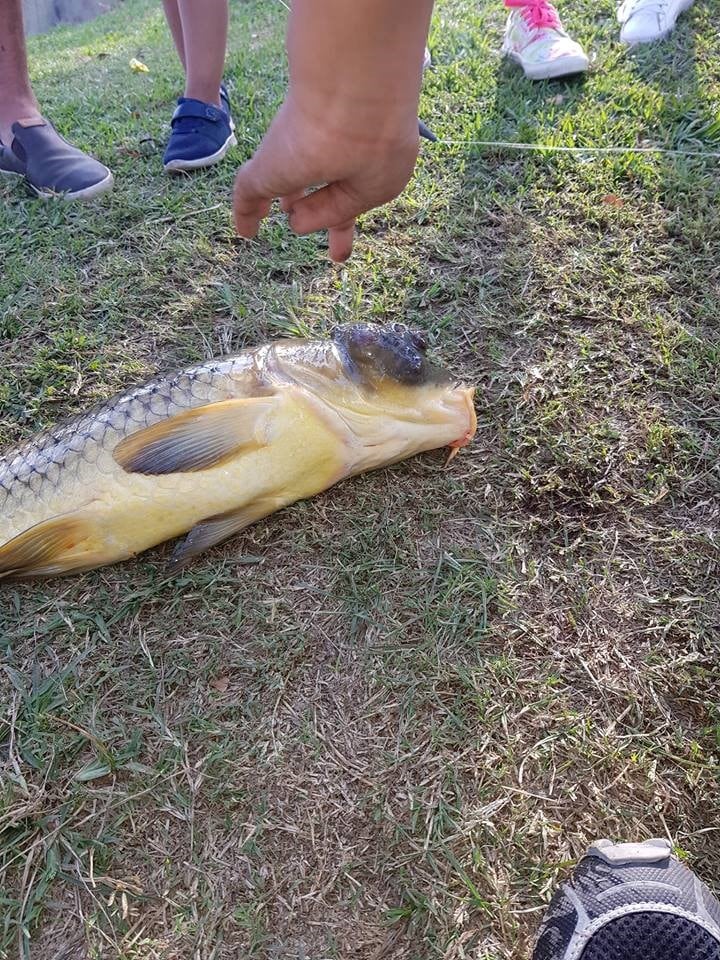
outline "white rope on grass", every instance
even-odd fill
[[[504,149],[526,151],[565,153],[573,155],[589,154],[608,155],[636,154],[645,155],[666,155],[682,157],[702,157],[708,159],[720,159],[720,151],[688,150],[658,147],[629,147],[617,146],[603,147],[599,146],[589,147],[580,147],[504,141],[460,140],[439,138],[432,143],[439,145],[466,146],[476,146],[494,149]]]

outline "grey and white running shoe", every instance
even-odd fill
[[[568,882],[559,888],[553,898],[543,921],[533,955],[533,960],[720,960],[720,903],[707,886],[672,854],[670,844],[661,838],[638,843],[614,843],[608,840],[597,841],[578,864]]]

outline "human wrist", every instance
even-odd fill
[[[364,96],[360,92],[342,89],[328,90],[313,89],[301,84],[290,84],[286,100],[289,106],[294,108],[312,130],[321,131],[329,138],[341,139],[347,142],[369,141],[379,143],[418,138],[417,99],[400,101],[395,98]]]

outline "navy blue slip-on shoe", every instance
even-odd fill
[[[163,164],[166,171],[189,171],[213,165],[223,159],[229,149],[236,144],[233,124],[229,111],[229,103],[226,90],[224,98],[221,91],[222,108],[195,99],[181,97],[172,119],[172,132],[163,159]]]
[[[25,173],[25,166],[21,163],[19,159],[9,147],[0,142],[0,174],[24,177]]]
[[[42,118],[18,120],[12,127],[13,139],[9,147],[4,147],[0,153],[0,171],[21,174],[34,192],[43,199],[58,198],[68,200],[89,200],[111,189],[114,177],[108,168],[67,141],[58,133],[50,122]],[[14,164],[15,169],[7,169]]]
[[[569,881],[556,892],[545,915],[533,955],[533,960],[720,960],[720,903],[705,884],[671,854],[671,844],[661,838],[638,843],[614,843],[606,839],[596,842],[576,867]]]

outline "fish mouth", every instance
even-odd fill
[[[468,428],[459,438],[449,444],[452,451],[451,457],[457,454],[461,448],[469,444],[476,432],[477,428],[477,416],[474,404],[474,399],[475,387],[468,387],[461,390],[468,415]]]

